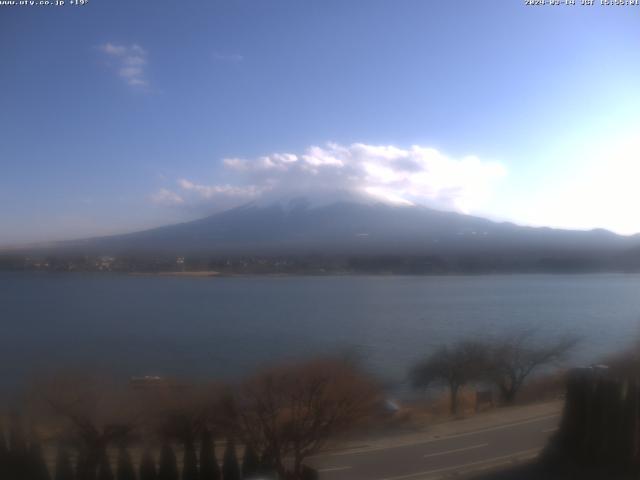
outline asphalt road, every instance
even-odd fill
[[[508,463],[514,459],[532,455],[541,449],[557,426],[559,415],[553,415],[505,425],[496,426],[477,431],[413,443],[409,445],[392,445],[355,453],[342,452],[315,457],[310,463],[319,470],[321,480],[424,480],[486,467],[498,463]]]

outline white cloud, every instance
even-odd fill
[[[466,212],[477,211],[491,194],[493,185],[507,173],[500,163],[483,161],[473,156],[457,159],[451,158],[432,148],[415,146],[405,149],[394,146],[370,145],[359,143],[346,146],[331,143],[323,147],[313,146],[301,153],[276,153],[252,159],[226,158],[223,163],[227,174],[236,180],[230,184],[203,184],[184,179],[179,180],[180,195],[185,196],[185,203],[190,206],[203,205],[225,208],[258,199],[269,201],[295,196],[301,196],[328,201],[344,194],[354,197],[371,198],[390,203],[409,205],[417,204]]]
[[[206,185],[196,184],[186,179],[179,179],[178,184],[183,190],[197,193],[200,196],[206,199],[211,199],[225,196],[243,198],[249,198],[258,196],[263,191],[260,187],[252,185],[244,186],[220,185]]]
[[[183,205],[185,202],[181,196],[174,192],[167,189],[161,189],[150,197],[152,202],[159,205],[170,206]]]
[[[98,48],[113,61],[113,66],[116,70],[118,74],[128,85],[139,88],[148,86],[148,82],[146,78],[147,52],[140,46],[136,44],[128,45],[118,45],[110,43],[105,43]]]

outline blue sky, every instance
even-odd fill
[[[0,212],[0,244],[61,239],[128,231],[194,218],[244,202],[311,191],[328,198],[339,188],[399,203],[417,203],[530,224],[582,228],[605,227],[625,234],[639,231],[640,134],[640,7],[566,6],[525,7],[521,1],[272,1],[268,0],[171,2],[91,0],[83,7],[0,7]]]

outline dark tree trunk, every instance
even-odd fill
[[[34,438],[31,442],[29,449],[29,471],[30,473],[29,478],[33,480],[50,480],[51,478],[43,453],[40,443]]]
[[[225,451],[223,461],[223,480],[240,480],[241,478],[240,468],[238,462],[234,444],[232,441],[228,441]]]
[[[97,476],[97,480],[114,480],[114,476],[108,456],[105,449],[100,453],[100,459],[98,463]]]
[[[186,441],[184,447],[183,467],[182,476],[182,480],[198,480],[198,462],[195,447],[192,441]]]
[[[157,473],[156,464],[154,459],[151,453],[148,449],[145,449],[144,453],[143,453],[139,469],[139,480],[157,480]]]
[[[95,480],[97,477],[97,472],[101,459],[102,450],[94,447],[85,447],[79,453],[76,468],[76,480]]]
[[[517,390],[513,386],[501,385],[500,390],[502,402],[507,405],[511,405],[515,402]]]
[[[215,446],[212,435],[208,430],[203,430],[202,437],[200,455],[200,480],[220,480],[221,475],[215,452]]]
[[[458,412],[458,401],[459,385],[452,384],[450,387],[450,413],[455,416]]]
[[[119,449],[118,457],[117,474],[117,480],[136,480],[136,476],[135,471],[131,457],[124,446]]]
[[[263,476],[268,477],[273,476],[276,472],[276,462],[273,453],[268,448],[261,454],[259,473]]]
[[[242,475],[245,479],[254,477],[259,473],[260,465],[260,460],[254,448],[249,444],[245,448],[242,465]]]
[[[158,473],[158,480],[178,480],[179,476],[177,466],[177,460],[174,452],[171,446],[166,442],[162,447],[160,457]]]
[[[527,374],[521,375],[515,374],[517,373],[512,373],[502,380],[499,385],[500,390],[503,403],[509,405],[513,404]]]
[[[64,448],[60,447],[57,454],[55,468],[54,480],[73,480],[74,476],[73,470],[70,458],[68,453]]]

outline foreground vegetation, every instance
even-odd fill
[[[266,478],[285,480],[309,480],[317,478],[317,473],[305,463],[308,459],[355,428],[379,425],[386,414],[384,395],[377,382],[351,361],[341,358],[321,358],[265,369],[235,385],[213,383],[189,384],[156,377],[135,378],[125,385],[94,376],[75,374],[60,375],[34,382],[20,402],[20,410],[8,410],[0,419],[0,479],[20,480],[232,480]],[[449,393],[451,414],[459,411],[459,391],[467,385],[499,392],[501,404],[512,405],[526,387],[533,372],[559,362],[575,344],[575,339],[565,338],[544,343],[536,342],[530,331],[489,342],[468,340],[441,347],[413,368],[410,375],[417,388],[446,387]],[[611,361],[620,372],[627,368],[640,372],[640,359]]]
[[[379,393],[375,383],[350,362],[334,359],[317,359],[308,362],[265,370],[234,387],[213,384],[189,386],[156,378],[139,379],[131,385],[124,386],[85,376],[56,377],[34,385],[24,402],[24,413],[9,415],[7,440],[0,434],[0,477],[15,480],[135,480],[236,480],[262,477],[292,480],[316,479],[316,474],[304,461],[325,446],[331,440],[374,415]],[[57,456],[52,469],[47,469],[41,444],[56,444]],[[216,444],[224,444],[224,453],[221,458],[216,455]]]

